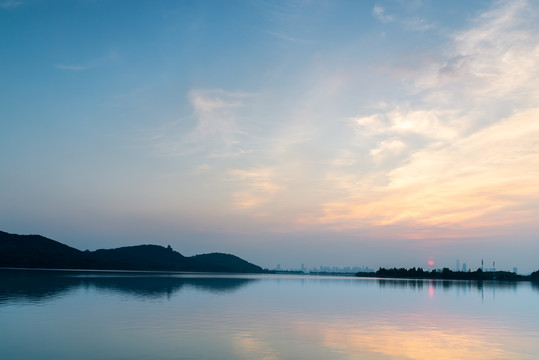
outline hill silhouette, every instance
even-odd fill
[[[0,231],[0,267],[12,267],[21,268],[25,267],[32,268],[88,268],[95,265],[93,259],[86,254],[76,249],[51,239],[38,235],[19,235],[6,233]]]
[[[196,255],[190,258],[210,269],[210,271],[221,272],[243,272],[247,273],[254,272],[260,272],[255,269],[259,267],[252,264],[234,255],[229,254],[217,253],[212,253],[208,254]]]
[[[202,266],[191,259],[171,249],[156,245],[140,245],[138,246],[131,246],[112,249],[100,249],[93,252],[89,252],[89,256],[96,260],[100,269],[105,268],[116,270],[163,270],[186,271],[210,271],[202,268]]]
[[[112,249],[101,249],[94,251],[81,251],[51,239],[38,235],[23,235],[11,234],[0,231],[0,267],[11,268],[80,269],[113,270],[166,271],[228,272],[247,273],[258,273],[265,272],[262,268],[233,255],[228,254],[216,253],[186,257],[171,248],[157,245],[145,245],[131,246]]]

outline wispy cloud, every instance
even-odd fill
[[[193,90],[189,93],[188,97],[191,104],[194,108],[194,114],[197,119],[197,127],[185,138],[195,143],[211,142],[212,146],[218,146],[222,147],[212,154],[214,156],[226,156],[231,153],[240,154],[248,150],[242,147],[239,137],[249,135],[240,125],[238,110],[244,106],[244,100],[252,95],[244,93],[231,92],[220,90]]]
[[[434,66],[415,82],[418,89],[429,91],[436,90],[435,95],[439,98],[440,91],[451,103],[457,100],[461,103],[467,100],[483,104],[496,102],[501,98],[519,103],[527,100],[536,93],[535,82],[539,75],[538,53],[537,49],[539,42],[539,27],[531,14],[535,12],[529,9],[528,3],[524,1],[512,1],[484,13],[477,19],[474,27],[455,34],[445,63]],[[458,86],[462,92],[454,91]]]
[[[398,106],[388,111],[353,119],[355,123],[355,130],[359,137],[368,135],[385,134],[390,136],[397,135],[417,134],[429,139],[438,140],[442,139],[449,140],[454,139],[458,134],[460,129],[451,121],[454,115],[453,111],[430,110],[422,109],[418,110],[410,108],[405,104],[402,108]]]
[[[397,17],[393,15],[388,14],[385,8],[379,5],[375,5],[372,10],[372,13],[375,18],[384,23],[391,23],[393,22],[401,25],[405,30],[412,31],[423,31],[431,29],[435,27],[435,24],[421,17],[416,16],[410,17]],[[413,5],[409,8],[417,8],[417,6]]]
[[[162,125],[150,136],[156,153],[161,156],[181,156],[204,153],[206,157],[230,157],[245,154],[251,150],[245,140],[250,137],[246,127],[242,126],[244,118],[241,111],[247,108],[246,102],[254,95],[240,92],[232,92],[219,89],[204,90],[196,89],[190,91],[187,96],[189,103],[193,109],[192,115],[187,119],[182,119]],[[195,122],[194,128],[188,129],[186,124]]]
[[[292,42],[297,43],[305,43],[309,42],[307,40],[291,36],[284,33],[270,31],[266,32],[276,38]]]
[[[13,8],[19,6],[23,4],[23,1],[13,0],[5,0],[0,2],[0,8],[5,9]]]
[[[415,17],[411,18],[407,18],[402,20],[402,23],[406,29],[414,31],[425,31],[431,29],[435,27],[435,24],[423,18],[418,17]]]
[[[91,60],[76,64],[59,64],[55,65],[56,69],[71,71],[83,71],[102,66],[111,62],[118,58],[118,54],[115,52],[111,52],[105,56]]]
[[[56,68],[63,70],[76,71],[81,71],[90,69],[94,67],[94,65],[66,65],[58,64],[60,65],[56,65]]]
[[[377,5],[376,4],[373,8],[372,12],[375,17],[379,20],[383,22],[391,22],[394,20],[394,16],[386,14],[386,10],[381,6]]]

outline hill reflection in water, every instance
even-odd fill
[[[168,299],[186,289],[190,289],[217,294],[228,294],[252,283],[262,280],[261,276],[210,274],[181,273],[121,272],[81,271],[27,270],[11,270],[1,269],[0,274],[0,305],[9,302],[22,303],[26,302],[35,303],[43,302],[64,296],[71,292],[81,288],[93,288],[101,292],[109,292],[126,295],[135,298],[151,298],[155,299],[164,298]],[[376,283],[379,288],[396,288],[421,291],[428,290],[431,294],[436,291],[479,292],[501,290],[506,291],[517,290],[518,282],[473,281],[418,279],[355,279],[351,278],[339,281]],[[532,284],[533,290],[539,292],[539,284]],[[319,281],[335,281],[328,278]],[[311,281],[317,281],[314,277]]]
[[[36,303],[48,301],[65,295],[80,288],[94,288],[100,291],[117,293],[136,298],[169,298],[180,293],[183,289],[190,288],[199,291],[204,291],[216,294],[225,294],[233,292],[257,280],[243,276],[235,276],[165,273],[112,272],[70,271],[9,270],[0,270],[0,304],[11,302],[19,303],[24,302]]]

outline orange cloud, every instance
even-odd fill
[[[539,199],[539,120],[539,108],[516,114],[498,123],[444,147],[428,147],[413,154],[408,163],[387,173],[388,185],[377,186],[373,179],[363,179],[366,183],[362,188],[350,182],[350,199],[324,203],[322,215],[312,220],[316,223],[336,226],[338,228],[348,228],[402,224],[424,227],[438,226],[443,227],[468,228],[516,224],[538,215],[535,205]],[[336,185],[343,187],[342,181]]]

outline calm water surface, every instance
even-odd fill
[[[26,271],[0,271],[0,358],[5,359],[308,359],[539,359],[539,289],[528,282],[512,283],[363,279],[357,278],[261,275],[225,275],[165,274]]]

